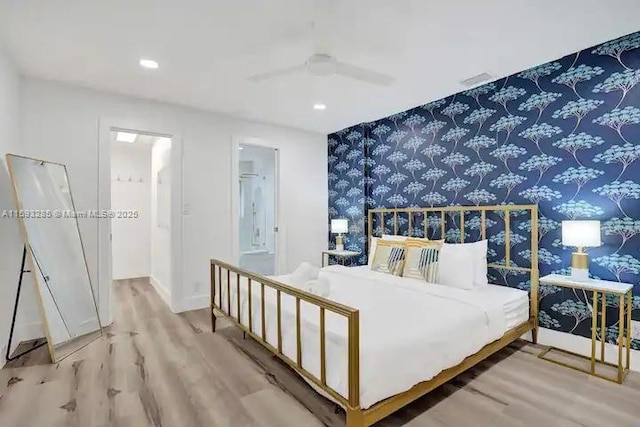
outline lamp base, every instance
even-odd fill
[[[588,266],[589,262],[587,253],[581,252],[573,252],[572,255],[571,278],[575,280],[579,280],[584,281],[589,279],[589,273]]]
[[[343,241],[343,237],[340,233],[337,237],[336,235],[336,250],[341,251],[345,250],[344,249]]]
[[[574,280],[581,281],[585,281],[589,280],[589,270],[587,269],[581,269],[572,267],[571,270],[571,275],[570,277]]]

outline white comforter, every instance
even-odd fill
[[[432,284],[421,281],[372,272],[368,267],[352,268],[330,265],[319,272],[331,282],[330,299],[360,310],[360,405],[365,409],[384,399],[407,390],[417,383],[431,379],[441,371],[457,364],[506,332],[506,320],[502,305],[485,294]],[[327,385],[347,398],[347,323],[345,318],[326,311],[326,371]],[[319,309],[314,306],[301,302],[302,366],[319,379],[320,377]],[[292,360],[296,360],[296,340],[295,299],[282,293],[282,335],[283,353]],[[276,292],[265,286],[265,326],[267,341],[277,348],[277,327]],[[252,282],[253,332],[261,335],[260,299],[260,284]],[[245,326],[249,326],[248,305],[248,283],[241,278],[240,287],[241,321]],[[237,317],[236,278],[231,274],[231,315]],[[226,282],[222,287],[222,305],[227,310]],[[276,276],[274,280],[287,284],[288,276]]]

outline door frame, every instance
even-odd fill
[[[181,284],[184,283],[183,264],[183,139],[179,129],[168,127],[164,122],[149,120],[144,121],[121,118],[99,118],[98,150],[98,211],[111,210],[111,131],[125,131],[147,135],[171,137],[171,145],[170,163],[171,171],[171,279],[169,300],[165,301],[174,314],[184,309],[184,296]],[[111,220],[98,219],[98,242],[97,246],[98,260],[98,304],[101,318],[106,325],[112,323],[112,300],[112,258],[111,235]]]
[[[240,244],[239,223],[239,149],[240,145],[247,145],[272,149],[275,151],[275,163],[274,184],[275,198],[274,221],[277,230],[274,242],[274,274],[279,274],[283,269],[282,262],[285,258],[280,255],[284,247],[282,228],[280,225],[280,181],[281,177],[280,164],[280,151],[278,147],[266,140],[261,138],[241,136],[234,136],[232,139],[231,162],[231,219],[232,241],[231,239],[232,260],[238,266],[240,262],[240,253],[239,248]]]

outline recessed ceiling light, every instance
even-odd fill
[[[122,132],[117,132],[116,139],[118,142],[122,142],[133,143],[136,139],[138,135],[134,133]]]
[[[146,58],[141,58],[139,62],[140,66],[144,68],[151,69],[158,69],[159,67],[159,63],[154,60]]]
[[[239,145],[238,150],[242,150],[245,148],[241,146],[240,147]]]
[[[313,105],[313,108],[316,110],[324,110],[326,109],[326,105],[322,103],[317,103]]]

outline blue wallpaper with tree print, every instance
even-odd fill
[[[540,275],[554,272],[568,273],[571,249],[561,245],[561,221],[567,219],[597,219],[601,221],[603,246],[589,249],[591,261],[590,270],[593,277],[634,283],[633,318],[640,319],[640,199],[640,33],[635,33],[484,85],[369,123],[362,124],[328,135],[329,214],[331,218],[349,218],[350,230],[345,239],[346,248],[366,253],[366,213],[369,208],[421,206],[516,204],[539,203],[540,212]],[[551,286],[541,286],[540,323],[543,327],[587,336],[591,335],[591,302],[588,295]],[[527,237],[531,222],[517,213],[512,219],[511,242],[515,264],[526,265],[530,260]],[[489,257],[491,261],[504,262],[504,224],[499,217],[487,217],[490,240]],[[502,270],[490,272],[492,281],[526,289],[529,285],[527,277]],[[612,299],[607,303],[612,311],[605,333],[610,342],[617,341],[616,301]],[[430,234],[439,238],[440,217],[412,218],[414,224],[426,224]],[[473,241],[479,237],[479,217],[469,217],[465,219],[467,236]],[[446,237],[449,241],[460,241],[460,231],[454,218],[447,218]],[[408,233],[408,218],[399,218],[401,234]],[[385,224],[374,223],[375,229],[391,231],[390,217]],[[423,235],[423,227],[415,227],[412,235]],[[640,350],[640,341],[634,339],[633,347]],[[366,264],[366,254],[355,262]]]

